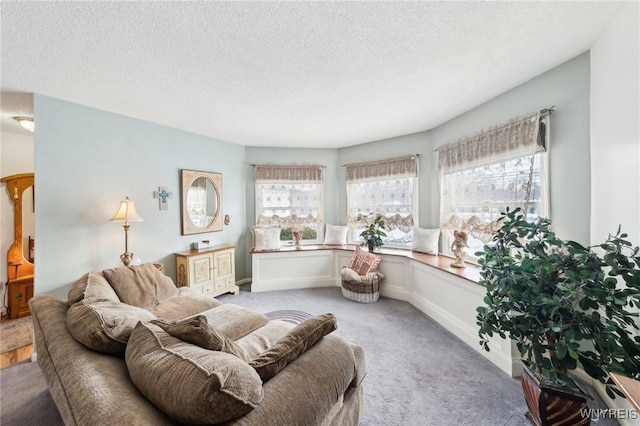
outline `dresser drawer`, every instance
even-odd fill
[[[201,286],[202,292],[205,295],[214,295],[217,289],[218,289],[217,284],[209,284]]]

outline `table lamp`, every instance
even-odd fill
[[[129,222],[140,221],[144,221],[138,214],[134,206],[134,202],[129,199],[129,197],[125,197],[125,200],[122,201],[119,208],[115,214],[109,221],[122,221],[124,222],[123,226],[125,234],[125,252],[120,257],[122,263],[127,267],[133,259],[133,253],[128,252],[128,231],[130,227]]]

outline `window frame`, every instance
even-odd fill
[[[359,230],[365,227],[359,228],[358,223],[351,220],[349,214],[352,210],[349,185],[355,185],[377,181],[389,181],[403,179],[408,179],[413,180],[412,197],[411,215],[413,219],[412,229],[407,234],[411,236],[406,244],[390,243],[386,242],[386,238],[383,238],[384,245],[387,247],[396,248],[410,249],[412,244],[413,228],[418,227],[419,192],[418,190],[419,182],[418,175],[416,172],[416,176],[384,176],[355,181],[346,181],[347,215],[347,222],[348,226],[347,241],[348,244],[359,244],[362,242],[357,235]],[[374,217],[380,212],[376,211],[366,212]]]
[[[302,244],[321,244],[324,240],[324,221],[323,217],[324,211],[324,181],[287,180],[274,180],[257,180],[254,182],[255,200],[255,220],[256,226],[272,226],[268,224],[260,224],[259,219],[261,214],[265,209],[260,210],[261,202],[260,198],[264,191],[258,189],[258,185],[315,185],[316,196],[317,200],[317,213],[316,217],[317,221],[316,239],[302,239]],[[289,229],[293,230],[294,224],[281,227],[281,235],[280,239],[281,243],[294,244],[293,236],[289,239],[282,239],[282,232]],[[290,206],[284,207],[292,210],[296,207]]]
[[[538,208],[534,216],[548,216],[549,212],[549,192],[548,177],[549,163],[548,150],[538,152],[531,154],[520,154],[511,156],[497,155],[473,166],[474,167],[460,168],[444,175],[445,176],[464,171],[482,168],[500,163],[522,159],[528,160],[533,156],[538,158],[537,165],[537,174],[540,179],[536,182],[539,184],[540,194],[539,200],[535,202]],[[452,256],[451,245],[453,241],[453,229],[442,229],[441,236],[441,245],[440,252],[445,255]],[[475,255],[476,251],[467,249],[466,254],[465,261],[476,265],[479,257]],[[480,252],[485,245],[492,245],[491,241],[485,243],[471,235],[467,235],[469,239],[473,239],[483,244],[476,250]],[[442,182],[440,182],[440,197],[442,197]],[[504,176],[496,173],[494,176]],[[526,213],[525,218],[530,214]],[[492,204],[498,204],[496,201]]]

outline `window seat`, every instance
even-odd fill
[[[416,252],[407,249],[393,248],[382,248],[375,253],[386,256],[401,256],[455,275],[475,283],[480,282],[480,268],[476,265],[468,263],[466,268],[454,268],[450,266],[455,258],[445,255],[434,255]],[[304,245],[300,248],[290,245],[286,245],[278,250],[256,251],[251,251],[251,254],[302,252],[324,250],[340,250],[352,252],[355,251],[356,245],[336,245],[319,244],[315,245]]]
[[[380,294],[385,297],[407,301],[440,324],[511,376],[518,376],[521,372],[518,353],[511,341],[501,339],[497,336],[490,342],[491,352],[486,352],[480,348],[476,322],[476,307],[484,303],[485,288],[479,284],[480,270],[478,266],[469,264],[466,268],[453,268],[449,266],[453,258],[442,255],[437,256],[419,253],[404,249],[382,248],[379,253],[384,257],[378,268],[386,277],[380,287]],[[292,245],[271,251],[252,251],[252,291],[257,292],[263,291],[331,286],[340,286],[340,268],[349,264],[356,245],[306,245],[299,249]]]

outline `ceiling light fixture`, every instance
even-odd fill
[[[17,116],[16,117],[12,117],[20,124],[20,126],[27,130],[34,133],[35,127],[34,119],[31,117]]]

